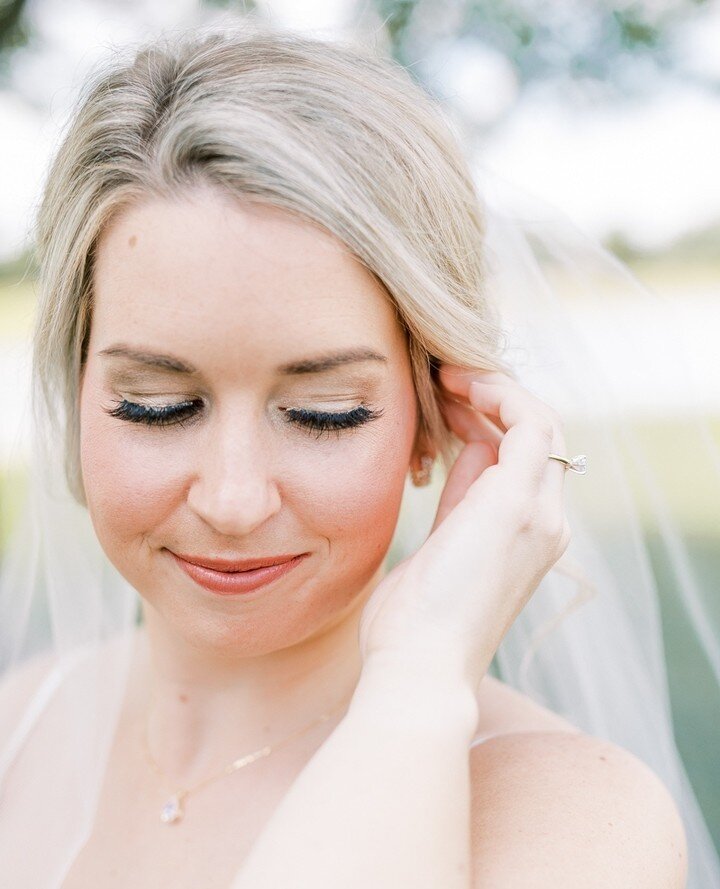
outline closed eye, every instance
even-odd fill
[[[180,424],[196,415],[202,407],[203,402],[199,399],[185,401],[170,405],[156,406],[143,405],[122,399],[111,409],[105,409],[109,415],[122,420],[135,423],[140,423],[150,426],[162,426],[174,424]]]
[[[203,407],[203,401],[199,398],[170,405],[156,406],[143,405],[123,399],[115,403],[114,407],[105,409],[109,415],[121,420],[152,426],[184,425],[186,421],[195,417]],[[304,409],[282,408],[286,421],[303,427],[309,431],[317,433],[317,437],[335,432],[339,436],[343,431],[355,428],[382,416],[383,411],[370,409],[362,404],[346,412],[321,412]]]
[[[356,427],[382,416],[383,410],[373,410],[361,405],[347,412],[319,412],[302,409],[283,409],[288,421],[304,426],[318,433],[318,438],[324,433],[336,432],[338,435],[344,430]]]

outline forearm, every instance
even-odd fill
[[[257,841],[232,889],[398,889],[470,889],[470,788],[468,748],[476,726],[477,712],[474,694],[460,682],[441,681],[438,676],[406,670],[390,673],[385,669],[364,671],[347,715],[301,772]]]

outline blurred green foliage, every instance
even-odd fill
[[[648,63],[658,71],[672,71],[675,76],[688,76],[674,50],[675,30],[711,5],[713,0],[624,0],[617,2],[586,0],[582,3],[550,3],[545,0],[369,0],[382,22],[394,57],[418,77],[415,65],[439,39],[472,39],[502,54],[512,63],[521,84],[553,79],[589,79],[631,93],[643,88],[647,71],[629,63],[636,61]],[[6,55],[35,41],[26,0],[0,0],[0,73],[7,73]],[[250,0],[198,0],[198,6],[215,7],[266,18],[265,8]],[[362,21],[368,0],[355,0],[355,21]],[[123,6],[122,0],[105,0],[104,7]],[[720,82],[708,80],[709,85],[720,89]]]
[[[0,0],[0,50],[23,45],[27,40],[27,33],[23,16],[26,0]]]
[[[608,3],[604,0],[586,0],[581,4],[551,3],[539,0],[372,0],[390,39],[394,57],[417,77],[416,65],[439,40],[469,40],[504,56],[512,65],[521,87],[537,82],[590,79],[619,94],[633,94],[657,87],[655,80],[647,77],[648,73],[672,72],[675,77],[698,77],[683,71],[683,60],[677,55],[674,43],[678,27],[697,16],[702,7],[709,7],[711,0],[667,0],[661,3],[645,1]],[[718,89],[720,82],[708,79],[707,84]]]

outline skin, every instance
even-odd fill
[[[504,376],[444,365],[441,372],[447,420],[466,444],[447,480],[431,534],[418,551],[386,575],[381,565],[394,532],[407,470],[417,459],[417,410],[406,345],[391,304],[373,277],[331,236],[277,209],[240,207],[207,188],[172,202],[152,200],[127,210],[107,229],[99,246],[89,356],[81,387],[82,469],[91,517],[104,551],[142,596],[147,630],[113,751],[93,839],[65,886],[155,886],[171,877],[175,885],[227,886],[242,861],[235,889],[292,887],[508,887],[535,880],[538,886],[577,885],[595,872],[598,886],[624,888],[629,865],[636,886],[682,886],[682,873],[662,865],[666,885],[646,868],[660,845],[671,848],[682,831],[667,799],[626,760],[597,768],[617,752],[576,737],[564,748],[552,728],[567,736],[573,727],[522,707],[514,720],[507,699],[487,693],[486,667],[510,624],[569,541],[562,503],[564,469],[546,454],[565,452],[560,420],[553,410]],[[137,729],[146,723],[153,756],[178,784],[191,784],[236,756],[293,731],[350,693],[353,700],[341,723],[288,758],[285,751],[208,788],[193,800],[192,821],[170,830],[157,820],[158,792],[137,749]],[[255,599],[221,598],[198,587],[177,567],[167,548],[196,555],[242,557],[303,551],[310,554],[299,567]],[[287,423],[283,407],[346,411],[364,402],[382,415],[355,430],[322,439]],[[144,427],[108,414],[121,398],[158,404],[201,398],[203,410],[182,426]],[[277,365],[359,346],[376,351],[386,360],[357,363],[319,375],[281,375]],[[113,354],[119,345],[173,356],[194,367],[193,374],[159,373]],[[619,814],[631,825],[588,860],[587,841]],[[515,731],[516,747],[499,738],[467,755],[480,716],[480,732]],[[548,813],[569,817],[548,832]],[[564,788],[578,785],[582,792],[571,801]],[[662,818],[646,819],[650,799]],[[622,854],[622,868],[601,871]],[[494,699],[504,715],[488,717]],[[601,800],[601,788],[622,788]],[[579,842],[567,827],[582,825]],[[495,815],[509,811],[508,827]],[[550,862],[540,877],[537,860]]]
[[[418,415],[406,342],[390,300],[375,278],[333,236],[283,211],[263,206],[243,207],[208,187],[171,201],[151,200],[123,211],[105,231],[98,246],[90,339],[81,388],[81,464],[90,515],[104,551],[142,596],[149,643],[149,741],[156,759],[170,776],[190,782],[258,742],[258,722],[281,738],[350,694],[361,669],[356,632],[362,607],[383,573],[382,563],[394,533],[408,468],[419,458],[415,445]],[[202,589],[179,568],[169,552],[236,558],[303,552],[311,554],[255,601],[219,596]],[[156,406],[202,397],[203,411],[181,424],[154,428],[107,414],[121,399]],[[286,421],[282,408],[347,412],[362,403],[383,415],[359,427],[323,435]],[[279,375],[279,365],[360,347],[379,353],[385,361],[356,361],[319,373]],[[176,357],[196,370],[194,374],[172,372],[106,352],[119,346]]]

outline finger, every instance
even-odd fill
[[[497,371],[490,371],[447,364],[441,364],[439,371],[439,382],[446,391],[469,401],[469,386],[474,381],[481,381],[501,385],[519,384],[505,373]]]
[[[498,466],[511,472],[513,476],[537,493],[544,482],[548,482],[548,493],[561,497],[565,472],[563,465],[557,461],[548,459],[548,455],[555,452],[553,448],[564,448],[561,422],[555,411],[517,384],[510,385],[473,382],[469,387],[469,396],[472,404],[480,411],[498,416],[507,428],[498,450]]]
[[[508,430],[498,417],[481,415],[472,404],[469,398],[469,387],[473,381],[479,381],[501,385],[519,385],[508,376],[500,372],[485,371],[444,364],[440,370],[440,382],[443,390],[442,394],[446,400],[465,405],[476,414],[484,417],[483,426],[486,428],[491,425],[500,430],[503,434]]]
[[[557,493],[558,482],[562,491],[565,472],[563,464],[558,461],[547,459],[547,454],[552,453],[564,454],[565,445],[562,433],[562,425],[555,411],[523,387],[515,380],[504,372],[479,370],[445,363],[440,366],[439,377],[442,385],[452,398],[467,399],[469,406],[492,419],[496,418],[500,429],[507,429],[511,423],[507,416],[503,417],[500,408],[501,399],[497,398],[493,402],[485,404],[482,408],[470,398],[470,387],[473,382],[516,390],[526,395],[528,408],[550,417],[554,430],[551,445],[545,457],[547,472],[537,463],[529,467],[530,477],[543,484],[547,478],[551,486],[549,493]],[[511,456],[514,440],[518,436],[513,435],[503,448],[507,456]]]
[[[466,443],[474,441],[486,441],[494,444],[496,451],[505,431],[504,426],[501,430],[492,419],[478,411],[469,404],[450,397],[442,400],[440,404],[441,410],[448,428],[459,438]]]
[[[471,484],[490,466],[496,464],[497,450],[493,445],[487,442],[472,442],[464,447],[453,464],[444,487],[436,513],[435,519],[430,534],[435,530],[464,497]]]

